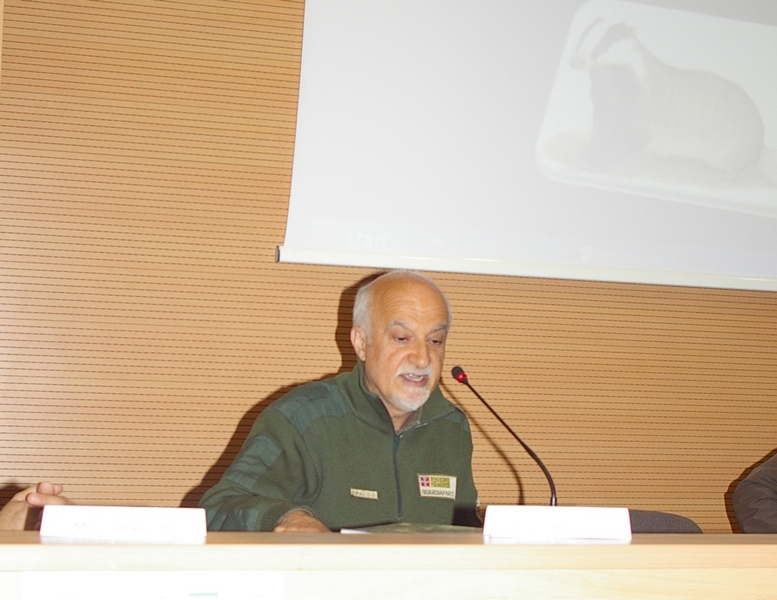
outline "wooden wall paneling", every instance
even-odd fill
[[[0,91],[2,88],[2,50],[3,24],[4,4],[4,0],[0,0]]]
[[[49,477],[62,480],[76,500],[178,504],[203,479],[224,448],[255,404],[302,375],[288,372],[289,350],[281,335],[294,301],[278,299],[296,287],[292,280],[273,291],[257,277],[257,263],[270,263],[285,220],[298,76],[302,4],[234,3],[224,12],[225,3],[18,3],[6,9],[12,23],[5,43],[12,58],[4,66],[3,110],[4,228],[5,349],[4,474],[9,482]],[[316,335],[294,358],[302,364],[332,351]]]
[[[561,503],[623,505],[681,512],[694,517],[708,529],[729,530],[730,487],[750,465],[775,447],[775,309],[773,295],[748,292],[573,282],[558,282],[503,278],[502,293],[509,288],[514,293],[494,298],[484,289],[463,308],[451,292],[456,315],[448,363],[467,360],[470,379],[534,449],[554,473]],[[543,476],[507,434],[494,429],[494,420],[485,409],[473,408],[472,419],[490,431],[476,447],[476,467],[484,488],[493,494],[488,500],[502,502],[523,497],[533,503],[548,502],[548,490]],[[506,462],[490,451],[492,440],[519,466],[520,486]],[[460,350],[462,308],[473,338]],[[469,395],[461,386],[450,389],[456,398]]]
[[[353,366],[348,333],[353,287],[369,269],[276,264],[273,251],[283,240],[291,175],[304,2],[300,0],[161,2],[154,0],[91,2],[5,0],[0,99],[0,367],[0,480],[10,487],[49,477],[64,483],[71,497],[81,502],[193,505],[230,463],[261,407],[298,383],[330,375]],[[540,471],[478,401],[447,375],[451,366],[461,363],[478,389],[503,414],[553,471],[562,504],[604,504],[669,510],[691,516],[710,532],[731,530],[729,495],[732,484],[777,446],[777,295],[765,293],[431,273],[450,297],[455,316],[443,384],[445,392],[469,414],[473,426],[476,478],[483,503],[547,503],[548,488]]]

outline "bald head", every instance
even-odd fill
[[[425,287],[437,294],[444,304],[447,315],[447,324],[449,329],[452,324],[452,312],[447,298],[433,280],[415,271],[405,270],[393,270],[381,275],[359,289],[356,295],[353,310],[353,326],[362,328],[366,333],[370,329],[369,325],[371,317],[373,299],[375,295],[387,292],[409,290],[414,284],[419,288]]]

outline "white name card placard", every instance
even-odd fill
[[[200,508],[141,507],[67,505],[49,505],[44,507],[40,532],[42,542],[146,543],[168,543],[193,544],[204,543],[207,535],[205,510]]]
[[[630,543],[632,536],[630,518],[628,508],[591,507],[523,506],[513,505],[491,505],[486,508],[483,533],[486,540],[496,543],[512,542],[549,543]]]

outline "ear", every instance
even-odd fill
[[[364,331],[360,327],[353,326],[350,331],[350,340],[358,358],[363,362],[364,362],[366,355],[367,337]]]

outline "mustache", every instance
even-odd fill
[[[409,367],[400,367],[397,372],[397,376],[407,375],[418,376],[426,376],[430,377],[434,372],[430,364],[426,368],[420,369]]]

